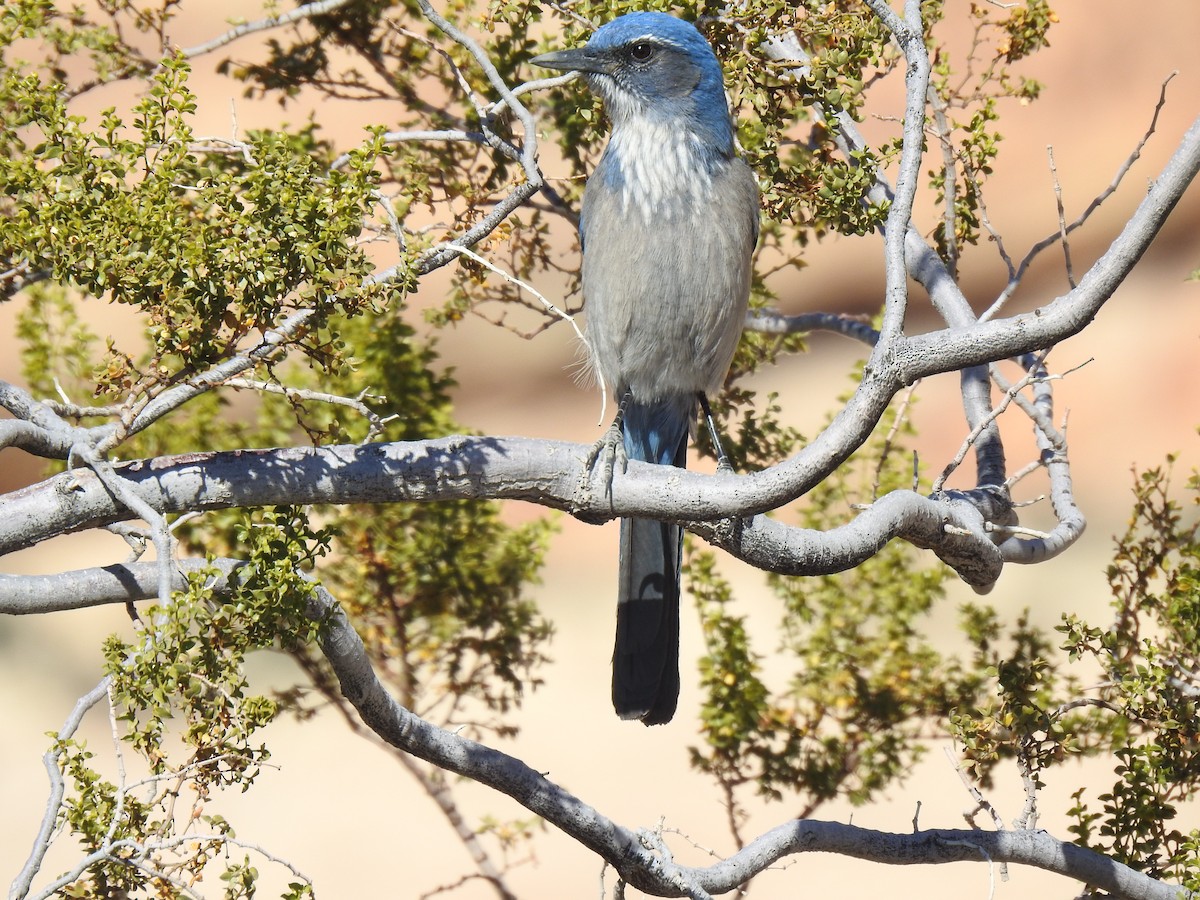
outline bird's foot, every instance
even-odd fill
[[[611,502],[614,472],[618,464],[623,475],[628,470],[628,458],[624,443],[624,417],[626,408],[632,393],[627,390],[621,397],[616,416],[612,424],[601,439],[594,444],[587,455],[577,491],[582,502],[576,504],[577,510],[585,510],[590,505],[592,472],[598,460],[602,460],[601,469],[604,488],[604,498]]]
[[[603,437],[592,446],[586,458],[579,490],[586,495],[590,494],[591,476],[593,470],[599,460],[605,499],[611,499],[613,478],[618,465],[622,474],[628,470],[628,458],[624,443],[622,424],[619,417],[606,432]]]

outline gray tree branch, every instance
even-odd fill
[[[923,376],[975,367],[1044,349],[1083,329],[1136,263],[1200,168],[1200,120],[1196,121],[1120,236],[1071,291],[1030,313],[979,323],[944,266],[904,216],[888,224],[890,234],[903,233],[906,271],[926,287],[949,327],[912,337],[895,327],[876,346],[859,388],[831,425],[793,458],[760,473],[717,478],[634,463],[611,491],[578,492],[585,451],[573,445],[508,438],[449,438],[405,444],[200,454],[121,465],[113,469],[151,509],[165,513],[270,504],[423,501],[466,497],[522,499],[571,512],[589,522],[633,514],[681,522],[741,558],[777,571],[816,573],[842,570],[860,561],[892,537],[901,536],[935,550],[977,588],[987,589],[1004,561],[1032,561],[1045,556],[1047,545],[1010,536],[997,554],[987,528],[1007,521],[1001,495],[993,490],[958,492],[933,500],[902,491],[888,496],[841,528],[824,535],[753,518],[732,527],[708,524],[733,517],[753,517],[803,496],[862,445],[896,393]],[[120,434],[137,432],[201,392],[244,372],[276,352],[290,331],[304,324],[303,310],[283,324],[259,347],[158,396],[121,424],[79,429],[16,387],[0,384],[0,401],[19,421],[0,423],[0,446],[18,446],[57,457],[84,443],[104,450]],[[132,518],[131,512],[87,472],[75,472],[0,498],[0,554],[31,545],[52,536]],[[458,242],[469,243],[537,188],[527,181]],[[973,381],[978,403],[968,417],[986,425],[990,412],[981,381]],[[435,249],[420,264],[424,271],[457,254],[454,248]],[[1069,496],[1069,475],[1055,505],[1082,521]],[[924,110],[925,94],[920,77],[910,83],[910,99]],[[985,488],[1003,487],[985,475],[979,482]],[[920,129],[911,129],[905,144],[920,140]],[[905,49],[920,65],[920,51]],[[855,139],[849,122],[843,134]]]
[[[701,897],[732,890],[784,858],[807,852],[828,852],[886,864],[907,865],[986,860],[1026,865],[1057,873],[1126,900],[1177,900],[1182,894],[1178,886],[1160,882],[1093,851],[1060,840],[1043,831],[996,831],[937,829],[895,834],[834,822],[791,820],[765,833],[729,857],[706,867],[676,865],[668,850],[648,832],[623,827],[518,759],[435,726],[398,704],[377,677],[360,638],[333,597],[317,584],[309,608],[310,617],[323,623],[320,644],[342,690],[367,727],[386,742],[407,753],[502,792],[582,844],[613,866],[625,882],[655,897]],[[53,595],[31,600],[25,593],[26,579],[0,578],[0,611],[14,611],[30,604],[64,609],[88,605],[99,595],[120,603],[156,596],[158,572],[153,562],[63,573],[45,590]],[[209,582],[218,596],[236,590],[240,561],[177,560],[177,588],[184,585],[184,573],[214,568],[220,573]]]
[[[65,795],[66,785],[58,763],[62,753],[60,747],[56,746],[46,752],[42,759],[50,784],[50,792],[42,822],[36,835],[30,855],[10,887],[9,900],[26,897],[49,848]],[[91,691],[80,697],[65,723],[56,736],[56,741],[60,743],[73,738],[87,712],[107,695],[110,679],[105,677]],[[155,573],[150,573],[149,582],[156,584]]]
[[[123,491],[161,514],[287,504],[418,502],[452,499],[520,499],[571,512],[586,520],[601,520],[643,509],[644,498],[663,496],[654,515],[684,524],[734,555],[760,567],[787,574],[829,574],[853,567],[880,549],[892,537],[902,537],[935,551],[972,585],[984,589],[999,576],[1002,561],[985,529],[985,520],[971,497],[948,493],[936,499],[901,490],[879,499],[847,524],[827,532],[796,528],[759,514],[729,526],[727,511],[709,497],[739,478],[682,472],[664,479],[657,466],[632,462],[627,475],[615,481],[611,499],[583,496],[579,490],[588,448],[583,445],[527,439],[456,436],[434,441],[192,454],[114,465],[112,472],[122,479]],[[138,517],[125,502],[92,471],[73,470],[0,498],[0,556],[56,536]],[[694,505],[680,504],[677,495],[687,492],[696,499]]]
[[[0,556],[58,535],[142,517],[167,544],[158,562],[37,576],[0,576],[0,613],[31,614],[166,595],[207,562],[170,559],[166,514],[282,504],[425,502],[458,498],[526,500],[595,521],[621,516],[644,516],[678,522],[735,556],[770,571],[805,576],[852,569],[896,536],[932,550],[979,591],[991,587],[1005,562],[1034,562],[1058,552],[1082,532],[1083,520],[1073,499],[1064,447],[1047,426],[1035,429],[1059,525],[1052,533],[1031,539],[1015,530],[997,542],[1008,521],[1007,478],[990,398],[989,363],[1036,353],[1084,329],[1132,269],[1200,168],[1199,118],[1119,236],[1072,290],[1028,314],[981,322],[947,268],[911,224],[912,201],[921,165],[929,69],[917,0],[906,0],[903,18],[881,0],[866,0],[895,36],[908,64],[904,141],[895,189],[879,171],[871,198],[892,203],[884,235],[887,282],[883,326],[878,334],[840,322],[808,320],[874,344],[861,385],[830,427],[792,459],[757,474],[715,477],[634,462],[608,493],[580,491],[588,448],[563,442],[460,436],[404,443],[203,453],[110,465],[103,454],[196,396],[272,358],[312,313],[303,310],[285,322],[259,346],[128,410],[120,422],[83,428],[15,386],[0,383],[0,404],[15,418],[0,422],[0,446],[60,459],[86,448],[92,470],[75,470],[0,497]],[[1132,900],[1179,896],[1177,889],[1041,832],[937,830],[892,835],[830,822],[792,821],[766,833],[729,858],[708,867],[678,866],[655,838],[617,825],[519,760],[435,727],[401,706],[377,678],[359,638],[332,596],[318,586],[310,613],[326,624],[320,642],[345,695],[371,731],[400,750],[502,791],[605,858],[628,883],[657,896],[704,896],[733,889],[783,857],[817,849],[896,865],[982,859],[1038,866]],[[931,498],[904,490],[885,495],[839,527],[823,532],[789,526],[762,515],[811,491],[865,441],[896,394],[923,376],[962,370],[964,410],[979,447],[978,490],[941,492]],[[528,88],[508,89],[482,49],[422,0],[417,1],[427,18],[470,53],[501,100],[481,113],[481,136],[490,134],[490,116],[507,107],[522,124],[519,158],[526,177],[492,211],[453,241],[430,248],[413,263],[418,275],[443,265],[487,234],[543,186],[536,160],[536,122],[516,98]],[[948,327],[919,336],[904,333],[910,275],[924,287]],[[1051,393],[1045,379],[1033,381],[1035,422],[1051,422]],[[772,58],[806,64],[804,51],[783,39],[765,45]],[[863,146],[851,120],[840,115],[833,124],[846,151]],[[219,590],[234,591],[239,561],[217,560]],[[278,17],[232,30],[212,46],[289,20]],[[763,330],[795,327],[795,322],[760,315]],[[36,849],[18,882],[37,874]],[[335,9],[342,0],[329,0],[304,11]],[[475,140],[477,133],[455,132],[445,138]],[[399,269],[378,273],[376,280],[397,277]]]
[[[1120,234],[1080,280],[1078,287],[1031,312],[981,323],[952,323],[950,327],[897,340],[892,350],[868,369],[858,390],[831,425],[794,458],[759,475],[756,496],[768,504],[786,502],[812,488],[811,474],[830,471],[860,445],[897,391],[918,378],[968,368],[1044,349],[1084,330],[1140,258],[1200,168],[1200,118],[1188,130],[1174,154]],[[950,297],[958,290],[943,277],[944,268],[924,242],[910,239],[906,242],[911,273],[934,295]]]
[[[858,389],[830,426],[793,458],[759,473],[716,478],[633,463],[626,477],[616,479],[609,497],[599,490],[589,499],[576,491],[585,455],[580,446],[515,438],[452,438],[406,444],[201,454],[118,467],[155,508],[170,512],[238,505],[450,499],[456,497],[523,499],[572,512],[587,520],[636,515],[686,523],[759,514],[803,496],[845,460],[868,436],[896,393],[919,378],[976,366],[1041,350],[1083,330],[1136,264],[1200,169],[1200,122],[1197,118],[1121,233],[1072,290],[1030,313],[895,339],[886,352],[874,354]],[[71,474],[0,497],[0,539],[0,555],[58,534],[129,518],[129,514],[84,474]],[[1012,561],[1033,561],[1016,543],[1004,555]],[[781,561],[797,558],[786,541],[772,557]],[[735,533],[720,545],[736,555],[743,551]],[[912,495],[914,512],[926,500]]]

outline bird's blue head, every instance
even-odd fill
[[[532,59],[533,64],[554,69],[584,72],[590,87],[603,99],[615,129],[642,121],[678,126],[727,155],[733,152],[733,135],[720,65],[712,49],[694,25],[665,13],[648,11],[625,14],[599,28],[584,47],[546,54]]]

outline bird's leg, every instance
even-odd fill
[[[697,395],[715,451],[717,462],[717,473],[722,474],[732,474],[734,470],[723,448],[711,408],[706,396],[703,392],[698,392]]]
[[[698,397],[715,450],[717,458],[717,474],[734,474],[734,469],[723,449],[712,411],[705,395],[700,391]],[[743,520],[735,516],[723,519],[715,523],[718,535],[726,547],[736,546],[740,542]]]
[[[624,443],[624,418],[627,404],[631,396],[631,391],[627,390],[621,397],[613,423],[600,440],[593,445],[586,458],[582,487],[586,488],[593,467],[599,458],[603,455],[603,478],[605,486],[605,497],[611,499],[614,470],[619,460],[621,472],[627,472],[628,458]]]

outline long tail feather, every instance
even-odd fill
[[[623,719],[639,719],[648,725],[668,723],[676,710],[680,686],[679,667],[679,618],[682,529],[676,525],[643,519],[626,519],[621,521],[620,566],[616,637],[613,661],[612,697],[616,711]],[[631,458],[681,467],[685,466],[688,429],[694,408],[693,397],[642,405],[633,400],[627,405],[624,423],[626,453]]]

